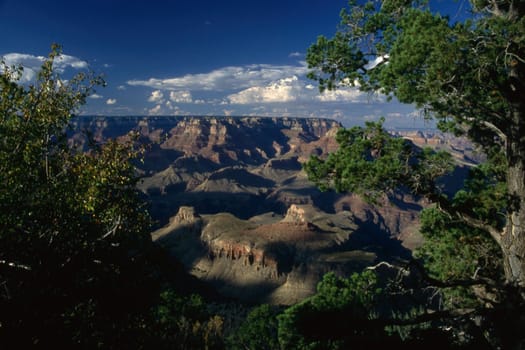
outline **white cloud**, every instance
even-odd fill
[[[73,56],[62,54],[56,58],[54,64],[54,68],[58,70],[58,71],[62,71],[66,69],[67,67],[71,67],[77,69],[84,69],[88,68],[88,66],[87,62],[81,60]]]
[[[24,70],[20,80],[23,83],[32,81],[35,77],[38,70],[39,70],[45,59],[45,57],[41,56],[36,56],[25,54],[15,53],[11,53],[3,56],[3,60],[7,66],[22,66]]]
[[[303,56],[303,54],[299,52],[293,52],[289,54],[289,57],[299,57]]]
[[[256,86],[263,86],[271,82],[291,76],[304,76],[308,70],[305,64],[302,62],[299,66],[258,64],[237,67],[233,66],[217,69],[207,73],[194,74],[190,74],[179,77],[169,78],[151,78],[147,80],[131,80],[126,83],[132,86],[144,86],[156,89],[165,90],[208,91],[222,91],[240,89],[245,89]]]
[[[190,91],[184,90],[182,91],[170,91],[170,100],[176,103],[192,103],[192,96]]]
[[[345,116],[344,112],[341,110],[336,109],[336,110],[333,111],[331,117],[333,119],[343,119]]]
[[[117,103],[117,100],[115,99],[110,98],[106,100],[106,104],[109,105],[113,105]]]
[[[340,89],[330,91],[326,91],[322,94],[318,94],[316,98],[322,102],[365,102],[368,95],[360,91],[356,88],[338,88]]]
[[[127,89],[125,85],[119,85],[118,87],[117,85],[117,90],[118,90],[122,91]]]
[[[284,103],[297,101],[306,102],[328,103],[333,102],[343,102],[347,103],[366,102],[369,95],[360,91],[354,87],[341,87],[337,90],[333,91],[327,91],[323,94],[319,94],[318,90],[312,85],[301,79],[296,76],[285,78],[268,84],[264,86],[255,86],[227,96],[228,102],[232,104],[249,104],[272,103]]]
[[[367,70],[370,70],[374,68],[382,63],[386,61],[386,64],[388,64],[388,60],[389,56],[390,55],[386,54],[381,56],[376,57],[373,61],[369,61],[365,67],[363,67]]]
[[[151,94],[149,98],[148,97],[148,102],[152,102],[156,103],[158,102],[162,103],[164,95],[163,95],[162,91],[158,90],[154,90]]]
[[[40,71],[42,65],[47,58],[43,56],[38,56],[20,53],[9,53],[2,56],[7,66],[22,66],[24,70],[20,81],[23,83],[31,82],[35,78],[38,71]],[[80,69],[84,69],[88,67],[88,63],[73,56],[63,54],[55,58],[54,65],[53,67],[55,71],[61,74],[68,68]]]
[[[211,114],[220,115],[232,110],[240,115],[283,116],[306,116],[329,117],[346,120],[370,113],[370,105],[378,106],[377,102],[385,102],[380,98],[359,91],[358,85],[353,87],[347,82],[334,91],[328,91],[321,96],[317,87],[305,77],[308,70],[305,62],[301,62],[296,65],[276,65],[260,64],[245,66],[220,68],[207,73],[193,74],[163,79],[152,78],[148,80],[131,80],[127,82],[128,86],[139,86],[150,88],[149,100],[153,105],[140,111],[148,115],[191,114]],[[184,105],[184,110],[180,109],[179,104]],[[381,107],[382,112],[388,107]]]
[[[207,73],[191,74],[170,78],[151,78],[147,80],[131,80],[126,83],[132,86],[142,86],[155,89],[147,101],[159,104],[163,104],[168,97],[166,91],[169,91],[169,100],[175,103],[207,104],[211,106],[227,105],[231,104],[242,105],[274,103],[289,103],[299,101],[307,103],[343,103],[366,102],[368,95],[360,92],[356,87],[341,86],[338,90],[326,92],[321,96],[317,88],[305,77],[308,70],[306,62],[301,62],[296,65],[280,65],[260,64],[224,67]],[[194,98],[194,92],[200,92],[206,94],[210,92],[216,95],[211,99]],[[292,53],[293,57],[301,53]]]
[[[389,118],[403,118],[407,117],[403,114],[399,112],[391,112],[393,113],[388,113],[387,116]]]
[[[161,115],[163,110],[162,111],[162,107],[159,103],[159,105],[157,105],[148,111],[148,114],[151,115]]]
[[[173,102],[169,100],[164,102],[156,104],[153,108],[143,110],[145,111],[147,115],[155,115],[157,116],[162,115],[160,116],[169,115],[187,115],[192,114],[191,112],[183,110],[178,106],[173,103]]]
[[[88,98],[95,99],[102,99],[103,97],[103,96],[95,93],[89,96],[88,97]]]
[[[255,86],[230,95],[228,97],[229,102],[233,104],[244,104],[265,103],[288,102],[294,101],[301,97],[302,88],[297,76],[291,76],[293,77],[284,78],[269,84],[266,86]]]

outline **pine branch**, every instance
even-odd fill
[[[444,281],[439,280],[434,278],[429,275],[422,265],[415,260],[411,260],[408,264],[408,266],[414,268],[420,275],[423,281],[424,281],[430,285],[440,288],[466,287],[470,287],[474,286],[481,285],[489,287],[496,289],[500,289],[500,285],[495,281],[491,279],[482,277],[478,277],[476,273],[471,279],[456,279]]]

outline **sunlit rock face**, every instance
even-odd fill
[[[311,204],[291,204],[285,215],[269,212],[243,220],[229,213],[197,214],[193,208],[182,207],[166,226],[152,233],[154,241],[166,248],[183,263],[188,272],[214,286],[223,295],[251,302],[265,302],[279,304],[292,304],[314,293],[317,284],[325,273],[333,271],[341,275],[348,275],[380,261],[407,256],[410,252],[394,234],[387,229],[389,223],[397,229],[409,231],[408,221],[402,222],[401,217],[406,214],[399,209],[397,213],[389,212],[391,222],[387,222],[383,214],[356,197],[347,197],[345,205],[354,205],[355,212],[343,209],[328,214]],[[412,212],[411,226],[417,222],[417,214]],[[370,221],[363,225],[363,217]]]
[[[137,185],[151,204],[150,212],[160,225],[164,225],[177,211],[180,206],[191,205],[200,213],[229,212],[244,219],[267,211],[283,212],[292,204],[313,203],[311,193],[320,194],[307,180],[301,166],[312,154],[321,155],[338,149],[334,136],[341,125],[334,120],[301,118],[225,117],[82,117],[75,120],[75,132],[70,141],[80,148],[86,148],[89,140],[79,131],[88,129],[95,139],[102,142],[108,138],[125,139],[128,132],[133,131],[139,134],[139,141],[148,146],[143,162],[137,162],[137,170],[143,180]]]
[[[76,120],[76,130],[71,137],[71,144],[86,149],[87,139],[79,130],[89,129],[95,140],[102,142],[108,138],[126,139],[126,134],[133,129],[139,136],[137,141],[146,145],[144,160],[135,164],[141,180],[137,186],[148,203],[150,212],[157,223],[151,238],[180,260],[188,272],[211,284],[222,294],[251,302],[292,303],[312,294],[322,275],[329,271],[347,275],[383,260],[407,258],[422,241],[418,233],[419,213],[426,203],[400,191],[390,202],[385,199],[375,206],[354,195],[319,191],[307,178],[301,166],[312,155],[323,156],[338,149],[335,136],[341,125],[336,121],[325,119],[230,117],[143,117],[93,118],[83,117]],[[446,147],[456,141],[419,133],[406,133],[395,136],[408,138],[425,145]]]
[[[250,117],[80,117],[75,122],[77,130],[87,129],[92,130],[95,139],[100,141],[110,137],[114,138],[124,136],[129,130],[135,130],[139,132],[144,141],[153,143],[157,152],[174,150],[182,156],[190,157],[196,155],[220,165],[230,165],[239,163],[248,164],[261,164],[269,159],[286,155],[297,154],[304,156],[307,152],[335,150],[336,146],[333,134],[341,125],[334,120],[313,118],[272,118]]]

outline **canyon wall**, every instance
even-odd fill
[[[307,179],[301,164],[312,155],[322,156],[337,149],[335,136],[341,125],[336,121],[324,119],[233,117],[81,117],[76,120],[71,142],[81,148],[87,146],[87,137],[79,130],[88,129],[96,140],[102,142],[108,138],[124,138],[131,129],[139,135],[138,141],[148,146],[143,162],[137,162],[137,172],[141,177],[138,187],[148,204],[150,212],[158,224],[151,237],[182,262],[188,272],[209,283],[224,295],[250,301],[290,304],[314,293],[317,282],[328,270],[347,275],[379,261],[409,258],[412,250],[422,242],[418,234],[419,212],[426,203],[403,192],[396,194],[395,203],[386,200],[375,206],[354,195],[320,191]],[[438,137],[416,134],[399,135],[427,145],[442,146],[448,143]]]

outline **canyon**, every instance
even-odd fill
[[[429,204],[400,191],[388,200],[384,198],[375,206],[354,195],[319,191],[306,177],[301,165],[313,155],[322,156],[337,149],[335,136],[341,124],[331,119],[239,117],[77,117],[71,141],[77,147],[87,147],[88,139],[81,130],[88,130],[95,141],[102,142],[109,138],[123,138],[130,131],[137,133],[139,142],[147,146],[143,161],[136,164],[138,175],[142,178],[137,187],[149,205],[149,210],[156,224],[151,238],[167,250],[182,263],[188,272],[211,285],[222,295],[249,302],[265,302],[277,304],[292,304],[314,293],[317,282],[330,270],[344,276],[381,261],[400,261],[408,258],[421,241],[418,231],[420,209]],[[451,150],[461,166],[465,168],[476,161],[477,153],[459,140],[435,133],[396,131],[393,136],[407,138],[417,145]]]

